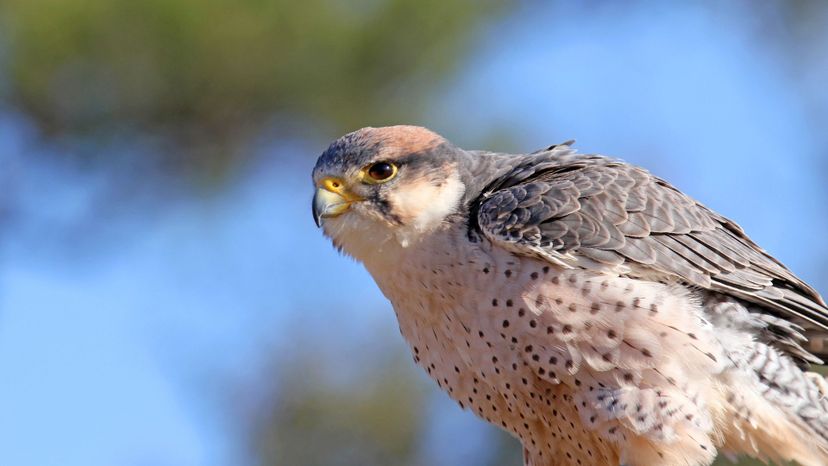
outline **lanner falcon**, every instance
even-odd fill
[[[415,360],[459,405],[521,440],[525,465],[711,465],[718,453],[815,466],[828,465],[828,404],[825,379],[808,370],[810,364],[821,364],[822,348],[812,343],[828,333],[828,309],[819,294],[756,244],[735,224],[639,167],[599,155],[579,155],[566,143],[525,155],[463,150],[428,129],[410,126],[360,129],[337,140],[321,155],[313,171],[313,216],[336,248],[362,262],[392,305]]]

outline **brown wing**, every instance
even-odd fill
[[[623,265],[633,272],[670,281],[680,281],[693,286],[732,296],[756,304],[778,316],[807,327],[828,330],[828,310],[818,293],[791,273],[788,269],[749,239],[738,225],[708,209],[662,180],[637,167],[600,156],[579,156],[567,152],[560,154],[532,155],[519,159],[514,169],[489,185],[472,209],[481,232],[491,240],[528,255],[537,255],[538,249],[550,256],[587,258],[590,262],[613,266]]]

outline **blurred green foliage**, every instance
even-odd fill
[[[75,136],[99,135],[116,130],[153,132],[178,143],[165,157],[186,157],[205,139],[226,149],[199,155],[193,163],[210,163],[202,157],[234,157],[238,145],[261,129],[263,123],[273,118],[321,125],[333,134],[369,124],[410,119],[419,112],[422,92],[440,81],[453,66],[476,26],[497,8],[495,0],[359,0],[355,1],[311,0],[299,2],[287,0],[83,0],[5,0],[0,3],[0,44],[6,44],[8,82],[5,99],[36,121],[47,134]],[[302,124],[282,124],[284,132],[296,131]]]
[[[369,377],[344,383],[335,381],[330,375],[340,369],[330,366],[331,358],[320,358],[320,354],[307,354],[287,363],[279,372],[288,375],[279,386],[279,402],[260,419],[254,449],[259,452],[261,465],[390,465],[416,465],[423,432],[426,427],[427,417],[424,409],[426,392],[424,384],[408,369],[409,358],[390,358],[383,362],[376,362],[384,377]]]

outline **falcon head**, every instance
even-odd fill
[[[337,248],[363,261],[380,250],[391,241],[404,247],[439,227],[459,206],[465,190],[459,169],[462,152],[440,136],[424,128],[412,126],[394,126],[379,128],[363,128],[335,140],[319,158],[313,171],[313,180],[316,190],[313,200],[313,215],[316,222],[332,240]]]

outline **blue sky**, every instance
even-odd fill
[[[12,220],[0,237],[0,465],[220,465],[248,463],[243,426],[233,412],[255,410],[256,399],[235,399],[226,394],[261,382],[273,350],[289,355],[297,335],[362,351],[374,344],[371,335],[385,335],[381,342],[402,349],[393,314],[361,266],[337,254],[316,230],[310,216],[310,168],[327,141],[295,141],[261,145],[255,164],[219,195],[184,197],[163,205],[118,203],[103,216],[94,214],[113,174],[80,170],[56,158],[28,156],[33,151],[57,151],[40,143],[25,120],[8,112],[0,116],[0,172],[11,173],[6,203],[14,208]],[[423,122],[464,146],[502,132],[513,134],[512,149],[529,151],[574,137],[580,150],[603,152],[647,167],[720,212],[738,221],[751,236],[805,279],[826,290],[824,233],[826,229],[825,139],[797,79],[777,51],[756,40],[752,24],[734,11],[671,3],[649,9],[606,5],[589,11],[573,7],[527,7],[481,31],[475,46],[456,74],[429,99],[430,112]],[[435,393],[442,414],[434,432],[474,430],[479,424]]]

